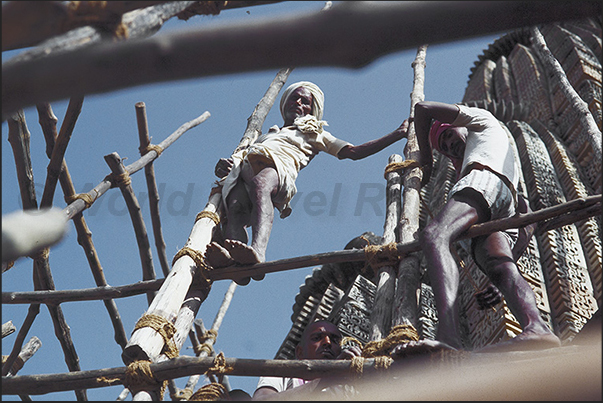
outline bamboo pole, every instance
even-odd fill
[[[370,323],[371,329],[370,340],[374,341],[384,339],[387,335],[391,325],[391,316],[392,308],[394,303],[393,299],[396,283],[396,268],[392,265],[387,265],[379,268],[377,275],[377,286],[372,310],[370,316]],[[400,217],[401,201],[401,177],[399,171],[393,171],[386,174],[387,185],[386,202],[386,217],[384,227],[383,243],[387,244],[398,241],[396,232]],[[394,164],[401,163],[403,158],[399,155],[395,154],[389,157],[388,164]]]
[[[146,314],[158,315],[172,322],[177,321],[179,313],[176,309],[181,306],[182,310],[190,320],[182,322],[182,333],[188,334],[200,305],[207,297],[210,287],[202,290],[191,289],[188,293],[197,293],[190,301],[194,302],[187,306],[181,304],[183,300],[180,296],[185,294],[192,282],[193,277],[198,269],[192,258],[188,255],[184,254],[174,261],[172,269],[149,308]],[[207,204],[193,226],[185,247],[204,254],[207,246],[212,240],[215,226],[218,224],[209,216],[214,215],[221,219],[221,193],[219,188],[214,188]],[[164,344],[163,338],[154,330],[148,327],[142,327],[134,331],[127,346],[122,355],[125,364],[137,360],[150,360],[155,363],[159,358]],[[261,128],[266,116],[288,76],[291,70],[287,68],[279,71],[250,117],[246,130],[238,146],[247,141],[253,142],[261,132]],[[133,400],[148,400],[152,397],[148,391],[142,391],[133,396]],[[176,281],[173,273],[179,273]]]
[[[118,154],[115,152],[104,157],[112,172],[115,177],[113,179],[120,189],[126,203],[134,229],[142,266],[143,280],[151,280],[156,278],[150,245],[145,224],[142,215],[140,205],[136,197],[132,187],[130,177],[125,168]],[[150,305],[155,295],[153,291],[146,294]],[[121,179],[117,180],[118,176]]]
[[[126,367],[115,367],[96,370],[79,371],[70,373],[29,375],[2,378],[3,394],[8,395],[18,394],[25,390],[34,395],[84,388],[90,389],[124,384]],[[354,376],[350,360],[283,360],[239,359],[226,357],[226,367],[232,368],[228,375],[245,376],[262,376],[295,377],[303,378],[314,377],[318,378],[328,376]],[[198,374],[202,374],[215,365],[215,358],[202,358],[181,356],[164,362],[151,364],[150,368],[155,378],[160,382],[165,380]],[[381,370],[375,367],[376,358],[368,358],[363,360],[362,369],[363,374],[372,374]]]
[[[153,164],[149,163],[145,168],[145,175],[149,196],[149,204],[154,237],[159,260],[164,276],[168,275],[170,268],[166,253],[166,248],[161,229],[161,221],[159,211],[159,196],[156,183]],[[138,102],[135,106],[138,127],[140,146],[139,148],[141,156],[145,154],[151,144],[146,113],[146,107],[144,102]]]
[[[75,214],[72,220],[76,229],[78,242],[83,248],[96,284],[98,287],[105,287],[107,284],[101,264],[95,247],[92,240],[92,235],[82,214]],[[36,106],[39,114],[39,123],[42,129],[46,142],[46,152],[48,157],[51,158],[57,135],[56,128],[58,120],[54,114],[49,103],[44,103]],[[127,343],[127,339],[121,318],[115,302],[110,299],[105,299],[103,302],[107,310],[114,329],[114,339],[117,343],[123,349]],[[67,204],[76,194],[75,187],[68,169],[66,161],[63,161],[59,179]]]
[[[16,328],[12,322],[13,321],[9,321],[2,324],[2,338],[4,338],[8,336],[16,331]]]
[[[41,340],[34,335],[23,348],[19,354],[18,358],[12,366],[7,376],[10,377],[15,376],[18,372],[23,366],[35,353],[41,346]],[[22,401],[32,401],[29,395],[23,394],[18,394]]]
[[[500,32],[537,24],[590,17],[601,14],[601,1],[564,2],[552,1],[504,2],[361,2],[336,4],[329,11],[275,17],[261,21],[240,22],[188,31],[169,32],[159,37],[151,37],[135,41],[121,41],[52,54],[44,58],[3,65],[2,95],[3,117],[19,109],[44,101],[52,101],[80,94],[102,93],[152,83],[279,68],[284,65],[311,67],[323,66],[357,68],[363,67],[384,55],[417,47],[424,43],[441,43]],[[468,24],[467,21],[480,21],[480,24]],[[121,63],[106,63],[117,59]],[[301,41],[299,34],[305,32]]]
[[[475,225],[459,240],[511,228],[524,227],[533,223],[538,224],[538,232],[548,231],[583,220],[593,216],[601,214],[601,194],[575,200],[533,212],[499,220],[492,225]],[[2,292],[2,304],[42,303],[49,304],[58,304],[66,302],[86,301],[113,298],[122,298],[142,294],[150,290],[158,290],[166,279],[157,279],[150,281],[143,281],[132,284],[117,287],[109,286],[75,290],[52,290],[17,292]],[[256,269],[252,274],[275,272],[319,265],[331,262],[336,263],[367,260],[363,250],[345,250],[302,256],[297,258],[278,260],[250,266]],[[401,254],[420,250],[419,242],[412,242],[408,244],[396,244]],[[214,281],[230,279],[228,275],[224,276],[210,272],[210,278]],[[234,277],[238,278],[247,275],[237,273],[247,269],[239,269]],[[235,268],[225,268],[229,271],[236,271]]]
[[[24,181],[19,183],[24,209],[37,209],[35,190],[31,185],[33,181],[33,172],[29,150],[29,140],[30,136],[22,110],[11,117],[9,124],[9,137],[15,159],[17,169]],[[55,334],[61,345],[69,371],[80,371],[79,360],[70,333],[69,327],[66,322],[60,306],[47,305],[53,323]],[[39,305],[35,304],[30,307],[27,316],[16,340],[12,350],[2,368],[2,376],[6,375],[18,357],[24,340],[39,311]],[[55,288],[46,253],[41,253],[34,256],[34,289],[40,289],[52,290]],[[85,390],[74,390],[77,398],[83,400],[87,399]],[[73,102],[76,110],[78,102]]]
[[[84,200],[78,199],[69,204],[64,210],[70,220],[72,217],[90,207],[92,203],[102,195],[112,186],[111,177],[106,177],[103,181],[94,188],[86,193],[92,202],[88,205]],[[161,149],[165,150],[187,131],[195,127],[206,120],[210,117],[210,113],[206,111],[197,118],[185,123],[158,145]],[[154,160],[159,156],[155,150],[151,150],[142,157],[125,168],[130,176]]]
[[[420,282],[420,253],[412,253],[407,255],[400,261],[396,288],[395,292],[391,326],[409,324],[418,329],[418,303],[416,295]],[[399,239],[401,243],[409,243],[418,239],[419,227],[420,194],[422,173],[419,166],[405,171],[403,179],[403,204],[399,227]],[[423,45],[418,48],[416,57],[412,64],[414,73],[413,88],[411,95],[410,118],[414,118],[414,108],[416,104],[424,99],[424,85],[425,77],[424,73],[427,45]],[[409,126],[406,145],[404,151],[406,161],[419,161],[420,155],[414,122],[411,122]]]

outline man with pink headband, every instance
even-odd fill
[[[517,194],[521,168],[511,135],[489,111],[479,108],[436,102],[418,102],[415,107],[415,125],[420,151],[420,161],[423,172],[422,185],[428,183],[433,168],[433,148],[450,159],[455,167],[457,180],[448,195],[448,201],[419,235],[435,299],[439,322],[437,334],[437,340],[457,349],[463,348],[460,336],[457,294],[459,286],[459,273],[457,263],[451,251],[452,244],[465,231],[474,224],[515,215],[520,201]],[[477,237],[472,239],[470,251],[476,263],[503,295],[509,308],[522,327],[523,332],[511,340],[494,346],[497,352],[506,349],[530,349],[556,347],[561,343],[540,316],[533,291],[517,267],[513,248],[518,238],[518,229],[511,229]]]
[[[209,264],[215,268],[229,266],[234,264],[249,265],[264,262],[267,245],[273,223],[275,208],[279,210],[281,218],[286,218],[291,212],[290,202],[297,191],[295,182],[299,172],[320,152],[325,152],[341,159],[363,159],[406,137],[408,126],[407,119],[395,130],[382,137],[357,146],[337,138],[323,128],[328,124],[322,119],[324,108],[324,94],[318,86],[308,81],[301,81],[290,85],[284,92],[279,106],[284,122],[282,127],[272,126],[267,133],[260,135],[254,143],[227,159],[223,158],[216,165],[215,173],[221,179],[223,204],[227,213],[223,229],[224,242],[213,241],[207,246],[206,255]],[[247,245],[248,237],[246,229],[249,225],[252,230],[251,244]],[[249,278],[237,280],[238,284],[248,284]]]

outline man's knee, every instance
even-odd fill
[[[507,278],[517,272],[518,274],[517,268],[513,259],[512,256],[502,255],[494,255],[486,254],[477,260],[478,265],[487,275],[496,286],[504,279]]]

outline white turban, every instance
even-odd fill
[[[322,119],[323,114],[324,110],[324,94],[320,88],[315,84],[311,82],[305,81],[302,81],[292,84],[285,90],[281,99],[280,106],[281,114],[285,120],[284,107],[285,103],[289,97],[294,91],[300,87],[307,88],[311,93],[313,97],[312,113],[318,120]]]

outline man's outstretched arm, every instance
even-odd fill
[[[397,129],[386,135],[378,139],[372,140],[360,145],[347,145],[340,150],[338,154],[338,159],[348,159],[357,160],[365,158],[382,150],[392,144],[402,139],[407,137],[408,125],[408,120],[405,120]]]

